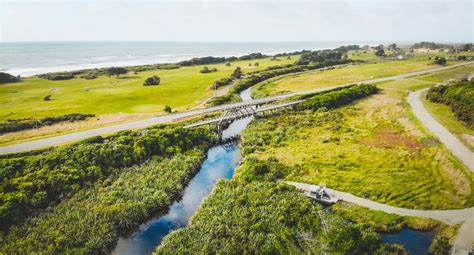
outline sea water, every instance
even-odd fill
[[[266,54],[271,54],[298,51],[305,49],[310,50],[332,48],[349,44],[344,42],[15,42],[2,42],[0,46],[0,71],[16,75],[27,76],[50,72],[64,71],[117,66],[125,66],[160,63],[171,63],[198,57],[211,56],[220,57],[239,56],[251,53],[260,52]]]

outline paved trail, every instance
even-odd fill
[[[355,196],[349,193],[339,191],[331,189],[328,189],[330,193],[343,200],[349,202],[374,210],[378,210],[402,216],[408,216],[432,218],[448,224],[455,224],[462,223],[462,225],[455,240],[454,245],[457,248],[461,250],[466,250],[470,248],[472,242],[474,242],[474,207],[465,209],[453,210],[420,210],[408,209],[391,206]],[[307,191],[310,190],[314,190],[317,186],[304,183],[286,181],[286,183],[294,186],[299,189]]]
[[[156,117],[104,127],[57,136],[38,140],[21,143],[8,146],[0,147],[0,154],[12,153],[32,150],[56,145],[75,141],[95,136],[109,134],[124,130],[144,128],[153,125],[168,123],[172,122],[177,119],[187,117],[204,114],[212,112],[221,111],[227,108],[244,104],[242,101],[238,103],[230,104],[207,108],[188,111],[180,113]],[[424,74],[446,70],[474,63],[472,62],[465,62],[459,64],[431,69],[398,75],[393,76],[362,81],[345,84],[340,84],[335,86],[295,92],[283,95],[274,96],[261,99],[250,100],[245,103],[288,98],[294,95],[298,95],[312,93],[352,84],[371,83],[375,83],[392,80],[401,79]]]
[[[423,124],[428,130],[435,134],[446,147],[461,161],[474,173],[474,153],[461,142],[456,136],[451,133],[443,126],[432,117],[424,106],[420,98],[421,94],[430,88],[425,89],[419,90],[414,92],[410,92],[410,93],[407,99],[410,104],[415,115]]]

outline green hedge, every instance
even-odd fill
[[[450,85],[444,85],[432,87],[429,90],[426,96],[426,98],[432,102],[437,103],[441,103],[449,106],[459,120],[464,122],[469,127],[474,130],[474,80],[469,81],[463,81]]]
[[[327,92],[322,92],[310,97],[305,99],[302,103],[298,105],[298,109],[314,109],[325,108],[329,109],[333,108],[350,103],[354,101],[368,96],[377,93],[378,89],[375,85],[362,84],[360,85],[353,85],[341,88]]]

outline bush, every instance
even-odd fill
[[[111,67],[107,69],[107,72],[109,77],[111,76],[115,76],[119,77],[119,75],[124,74],[125,74],[129,71],[125,68],[121,67]]]
[[[231,75],[231,77],[238,79],[240,79],[241,78],[243,74],[240,67],[236,67],[236,68]]]
[[[451,254],[451,251],[452,247],[449,242],[449,239],[445,237],[441,237],[437,236],[433,241],[431,245],[430,244],[429,253],[431,255],[447,255]]]
[[[145,86],[158,85],[160,84],[160,77],[156,76],[154,76],[146,78],[143,85]]]
[[[432,63],[440,65],[446,65],[446,62],[447,64],[446,58],[442,57],[435,57],[435,61]]]
[[[217,88],[223,86],[230,84],[233,80],[232,78],[221,78],[221,79],[214,81],[214,85],[215,84]]]
[[[0,123],[0,134],[35,128],[36,127],[48,126],[51,125],[62,122],[73,122],[83,120],[94,116],[96,115],[90,114],[84,114],[74,113],[72,114],[68,114],[59,116],[51,117],[47,117],[37,120],[29,118],[14,120],[9,120],[6,122]]]
[[[200,73],[208,73],[215,72],[218,70],[215,68],[209,68],[206,66],[204,66],[200,71]]]
[[[172,108],[170,106],[166,105],[164,108],[164,111],[167,113],[171,113],[172,112]]]
[[[46,101],[50,101],[51,99],[51,95],[48,95],[44,97],[43,100]]]
[[[10,74],[2,72],[0,72],[0,84],[7,83],[11,83],[20,81],[20,77],[18,76],[14,76]]]
[[[314,109],[325,108],[330,109],[338,107],[344,105],[373,94],[377,93],[378,89],[375,85],[362,84],[360,85],[350,86],[327,92],[322,92],[315,95],[306,99],[300,104],[298,106],[299,109]]]
[[[41,74],[37,76],[40,78],[42,78],[54,81],[61,80],[66,80],[73,79],[75,75],[69,72],[64,72],[62,73],[53,73]]]
[[[429,101],[436,103],[441,103],[449,106],[454,113],[457,119],[464,122],[469,128],[474,128],[474,80],[470,81],[461,81],[451,85],[444,85],[432,87],[429,90],[426,97]]]

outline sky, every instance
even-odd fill
[[[252,1],[196,0],[157,1],[145,0],[62,0],[0,0],[0,42],[29,41],[251,41],[338,41],[367,42],[371,41],[402,42],[428,41],[445,42],[473,42],[474,26],[474,13],[472,0],[401,0],[397,1],[373,0],[327,0],[311,1],[289,0],[256,0]]]

